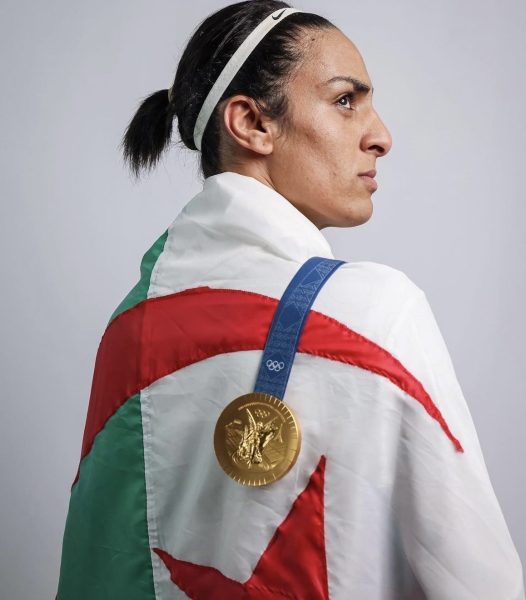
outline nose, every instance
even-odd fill
[[[392,146],[392,138],[389,131],[374,109],[372,119],[362,139],[362,149],[364,152],[373,153],[378,157],[385,156],[390,150]]]

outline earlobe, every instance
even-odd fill
[[[250,140],[250,149],[261,154],[266,155],[271,154],[273,150],[273,144],[272,133],[268,130],[260,130],[252,129],[249,134]]]

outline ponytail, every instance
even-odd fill
[[[139,178],[141,169],[151,170],[157,163],[163,152],[168,146],[171,138],[173,126],[173,120],[175,112],[173,104],[168,99],[168,89],[163,89],[156,92],[144,99],[127,127],[121,143],[124,158],[135,177]]]
[[[177,117],[179,143],[189,149],[197,151],[193,135],[197,118],[204,101],[222,70],[237,49],[260,22],[277,9],[291,7],[281,0],[245,0],[227,6],[208,16],[195,29],[180,58],[172,88],[173,97],[169,100],[167,88],[156,92],[144,100],[128,126],[122,141],[124,156],[135,176],[139,176],[141,169],[149,170],[155,166],[164,150],[170,145],[174,117]],[[261,41],[244,62],[217,103],[203,133],[199,155],[201,172],[205,178],[224,171],[220,152],[222,129],[222,113],[218,107],[222,101],[236,94],[243,94],[253,98],[263,114],[274,120],[285,130],[290,124],[290,114],[287,93],[287,84],[294,70],[302,64],[304,49],[302,38],[306,30],[321,30],[334,28],[333,24],[322,16],[306,12],[296,12],[275,26]]]

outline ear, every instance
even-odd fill
[[[259,109],[253,98],[245,95],[238,95],[230,97],[226,101],[223,113],[223,121],[226,132],[235,142],[241,146],[258,154],[267,155],[272,153],[274,146],[274,142],[277,131],[274,122],[263,114]]]

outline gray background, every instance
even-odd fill
[[[0,438],[1,482],[0,597],[11,600],[54,598],[70,486],[77,468],[96,351],[110,314],[138,278],[141,256],[200,187],[194,153],[173,148],[152,175],[136,185],[123,166],[117,145],[141,98],[171,84],[180,52],[198,21],[227,3],[120,0],[83,2],[2,0],[0,15],[2,201],[0,205],[2,255],[1,340],[2,410]],[[374,213],[370,221],[359,228],[324,230],[336,256],[345,260],[375,260],[403,270],[426,292],[447,344],[476,425],[492,481],[513,538],[524,562],[526,555],[526,491],[524,465],[525,360],[524,190],[526,6],[523,0],[418,2],[382,0],[354,3],[326,0],[319,12],[319,2],[297,2],[296,7],[326,15],[356,43],[364,58],[375,89],[375,105],[394,138],[390,154],[377,162],[379,189],[373,196]]]

